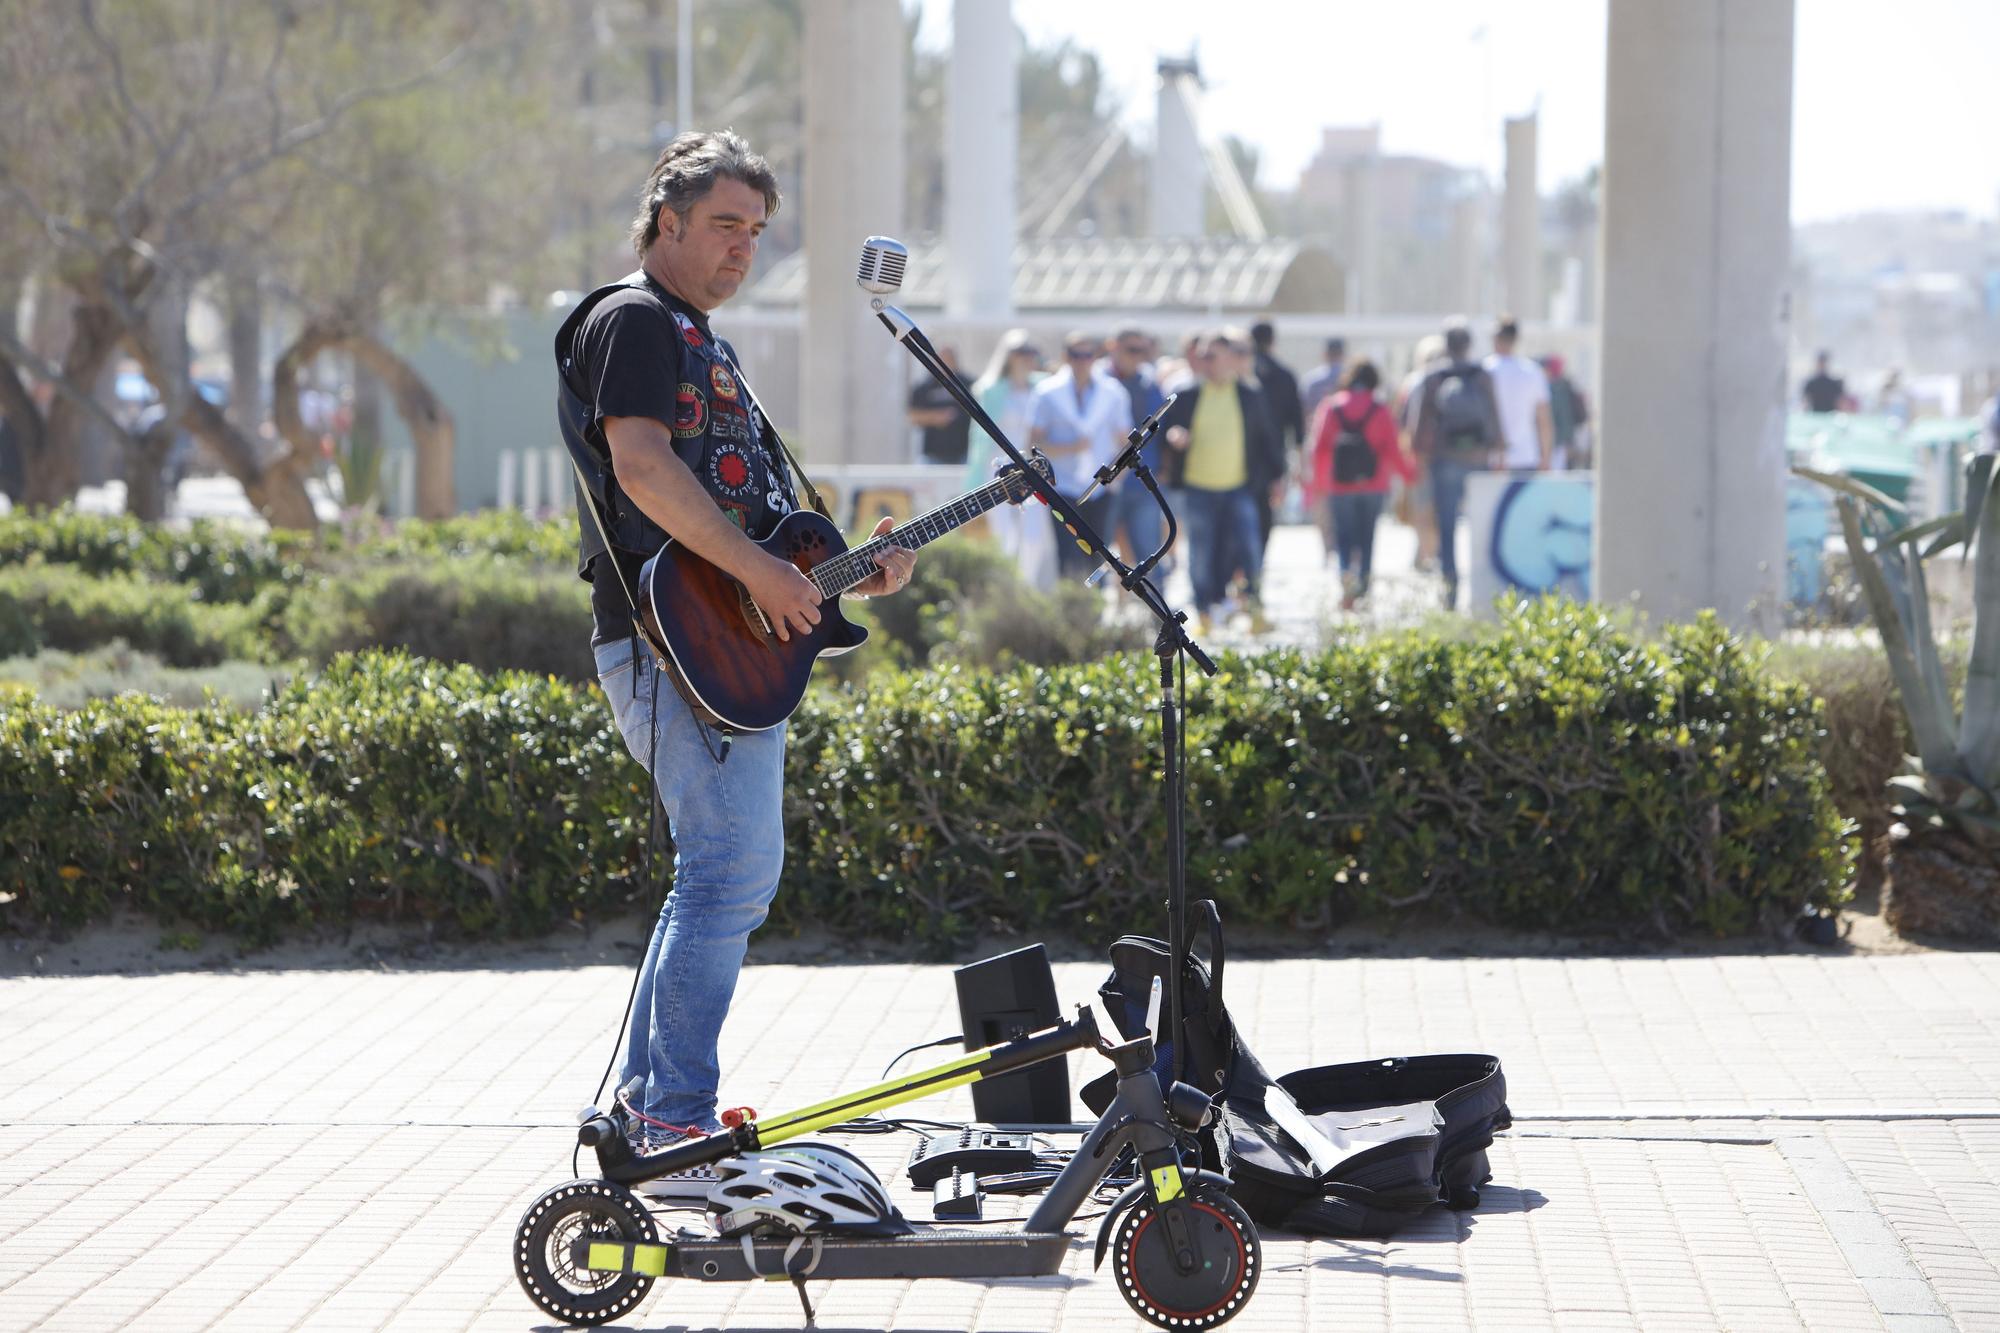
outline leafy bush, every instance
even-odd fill
[[[42,702],[58,708],[77,708],[89,701],[135,691],[188,709],[203,706],[210,697],[242,712],[253,711],[297,672],[291,667],[244,661],[229,661],[213,667],[184,669],[166,665],[156,656],[117,642],[79,654],[50,649],[36,654],[0,659],[0,685],[15,684]]]
[[[0,518],[0,567],[26,564],[37,557],[52,565],[74,566],[90,575],[130,575],[190,586],[198,599],[214,602],[248,602],[270,584],[296,581],[303,574],[298,537],[279,540],[221,521],[198,520],[183,531],[145,524],[128,516],[85,515],[69,508],[46,513],[14,512]]]
[[[75,925],[124,905],[168,919],[267,939],[296,924],[373,917],[448,921],[467,931],[540,929],[556,916],[614,906],[630,895],[648,812],[636,771],[600,702],[562,683],[512,672],[493,678],[396,654],[338,659],[315,683],[296,682],[249,720],[214,707],[185,712],[133,694],[67,712],[32,703],[0,713],[0,889],[17,899],[6,911],[40,924]]]
[[[956,662],[973,667],[1003,667],[1015,664],[1048,666],[1095,660],[1113,652],[1140,648],[1151,642],[1151,630],[1105,621],[1102,595],[1070,581],[1045,594],[1022,583],[1013,560],[991,544],[955,536],[923,548],[910,584],[894,597],[861,603],[852,617],[876,630],[882,652],[837,660],[843,678],[853,680],[884,665],[908,667]]]
[[[1839,899],[1850,851],[1817,759],[1818,705],[1709,619],[1636,643],[1589,609],[1546,603],[1515,614],[1490,636],[1452,641],[1414,635],[1307,655],[1226,656],[1217,679],[1190,681],[1190,890],[1219,897],[1231,921],[1311,927],[1359,914],[1430,921],[1457,916],[1544,928],[1735,932],[1787,923],[1803,905]],[[648,795],[595,689],[513,672],[489,677],[392,653],[339,658],[316,681],[295,683],[250,719],[127,697],[66,712],[35,703],[0,709],[0,893],[15,896],[0,919],[73,926],[122,903],[193,925],[270,935],[297,921],[342,922],[361,915],[446,921],[468,931],[543,929],[553,918],[638,901]],[[787,772],[788,873],[773,919],[947,944],[983,927],[1100,933],[1155,921],[1162,873],[1155,668],[1149,658],[1122,658],[1079,666],[989,674],[955,665],[812,694],[793,722]]]
[[[1360,914],[1468,915],[1528,927],[1591,928],[1625,924],[1726,933],[1784,924],[1806,903],[1838,899],[1846,879],[1847,840],[1818,765],[1816,706],[1802,687],[1777,685],[1713,619],[1673,630],[1663,645],[1636,643],[1588,608],[1544,603],[1513,615],[1494,635],[1457,642],[1414,636],[1305,654],[1226,657],[1217,679],[1191,681],[1189,871],[1192,890],[1218,896],[1232,920],[1314,923]],[[1157,735],[1152,664],[1126,659],[1043,673],[909,675],[881,685],[865,701],[834,695],[795,732],[792,787],[807,845],[793,841],[793,863],[834,897],[819,918],[927,935],[988,925],[1093,927],[1145,918],[1158,899],[1163,821],[1156,787]]]
[[[1781,643],[1772,652],[1771,667],[1780,678],[1797,681],[1822,702],[1824,727],[1819,750],[1835,806],[1857,825],[1859,854],[1856,888],[1869,893],[1881,883],[1890,817],[1888,780],[1902,770],[1913,745],[1881,648],[1871,635],[1856,640]],[[1955,693],[1963,686],[1963,652],[1944,653],[1946,680]]]
[[[373,647],[398,648],[442,661],[465,663],[487,671],[515,669],[579,680],[593,679],[589,588],[568,569],[551,570],[513,560],[408,563],[365,570],[345,578],[325,577],[289,600],[277,624],[272,652],[326,663],[340,653]]]
[[[129,575],[93,576],[76,567],[38,563],[0,571],[0,653],[22,656],[46,647],[79,652],[120,640],[178,667],[211,666],[233,657],[253,657],[259,655],[259,623],[265,608],[257,604],[212,603],[199,598],[197,589],[161,584]]]

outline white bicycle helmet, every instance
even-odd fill
[[[805,1144],[740,1155],[715,1164],[719,1180],[708,1192],[707,1209],[720,1235],[727,1237],[757,1232],[794,1234],[834,1232],[863,1235],[901,1234],[909,1229],[874,1173],[852,1153],[825,1145]]]

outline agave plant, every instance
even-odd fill
[[[1871,540],[1864,529],[1864,504],[1892,525],[1904,515],[1901,505],[1853,478],[1797,468],[1793,471],[1833,489],[1844,539],[1882,643],[1916,751],[1887,786],[1895,824],[1888,860],[1891,887],[1884,913],[1895,928],[2000,940],[2000,689],[2000,488],[1994,485],[1995,457],[1978,454],[1967,464],[1964,508],[1922,523],[1902,526]],[[1932,626],[1925,562],[1956,546],[1972,562],[1974,609],[1961,704],[1956,706]]]

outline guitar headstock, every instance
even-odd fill
[[[1005,488],[1007,504],[1020,504],[1033,494],[1030,482],[1019,464],[1009,463],[1000,472],[999,479]],[[1046,481],[1053,485],[1054,473],[1052,462],[1038,449],[1030,449],[1029,460],[1034,469]]]

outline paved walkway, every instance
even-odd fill
[[[2000,1329],[2000,953],[1862,957],[1231,961],[1231,1000],[1252,1047],[1272,1069],[1371,1056],[1480,1049],[1503,1057],[1518,1125],[1493,1151],[1495,1179],[1477,1213],[1434,1212],[1393,1242],[1268,1239],[1266,1277],[1235,1329],[1495,1328]],[[505,970],[313,970],[0,978],[0,1329],[528,1329],[546,1325],[513,1284],[508,1240],[527,1201],[569,1175],[570,1117],[595,1086],[630,974],[612,966],[518,966]],[[949,968],[900,965],[768,966],[750,968],[724,1040],[729,1097],[776,1111],[874,1080],[897,1050],[958,1028]],[[837,1329],[1097,1330],[1137,1326],[1080,1244],[1059,1276],[1035,1281],[818,1284],[821,1325]],[[798,1328],[801,1316],[789,1287],[663,1283],[640,1309],[636,1328]],[[855,1139],[917,1217],[925,1213],[898,1170],[908,1139]],[[1061,964],[1057,985],[1072,1002],[1092,995],[1101,966]],[[911,1113],[969,1118],[967,1092],[919,1103]]]

